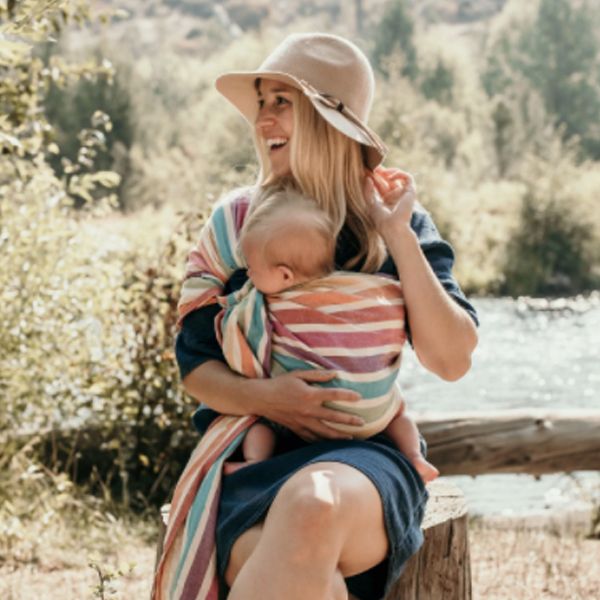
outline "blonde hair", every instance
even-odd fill
[[[361,145],[337,130],[321,117],[308,99],[298,90],[291,88],[294,118],[290,152],[291,179],[279,180],[271,172],[265,142],[255,134],[255,144],[261,167],[259,175],[259,188],[285,183],[297,189],[304,195],[314,199],[320,208],[328,214],[334,226],[336,238],[345,223],[358,241],[358,253],[345,264],[343,268],[351,268],[362,261],[361,270],[365,272],[376,272],[384,261],[386,254],[385,247],[376,229],[363,195],[363,187],[366,169]]]
[[[335,243],[336,237],[334,226],[328,215],[317,206],[316,202],[305,197],[291,188],[265,187],[253,199],[254,204],[242,227],[239,239],[240,250],[245,240],[252,238],[261,244],[265,258],[272,265],[284,263],[298,276],[302,278],[320,277],[330,273],[334,270]]]

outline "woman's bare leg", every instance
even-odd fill
[[[225,578],[231,586],[230,600],[265,600],[285,598],[291,600],[345,600],[348,596],[343,578],[366,570],[382,561],[387,554],[388,544],[383,518],[381,499],[373,483],[363,474],[355,468],[337,462],[322,462],[305,467],[291,477],[279,491],[263,524],[250,529],[235,542]]]

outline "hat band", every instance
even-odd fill
[[[359,129],[368,139],[371,145],[383,155],[388,150],[382,142],[353,112],[340,100],[332,95],[323,93],[319,91],[310,84],[304,80],[298,80],[305,95],[309,97],[313,102],[317,102],[324,106],[335,110],[340,113]]]

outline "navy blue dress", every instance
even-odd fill
[[[289,477],[304,466],[317,462],[332,461],[347,464],[359,470],[373,482],[381,496],[390,550],[387,559],[369,571],[346,579],[349,592],[361,600],[380,600],[400,574],[406,561],[422,544],[421,522],[423,517],[427,494],[421,479],[411,464],[384,435],[379,435],[366,440],[325,440],[308,444],[289,432],[279,436],[275,455],[268,460],[251,465],[224,477],[216,532],[218,573],[222,579],[235,541],[243,532],[263,520],[277,492]],[[209,359],[225,361],[215,335],[214,318],[221,308],[217,306],[209,306],[187,315],[176,341],[176,354],[182,378]],[[465,297],[452,275],[454,253],[449,244],[442,240],[428,213],[414,212],[411,224],[429,264],[448,293],[478,322],[475,310]],[[357,255],[357,242],[350,232],[344,229],[339,236],[336,251],[336,268],[340,268],[351,257]],[[202,405],[193,418],[195,426],[201,434],[217,414]],[[226,294],[239,289],[247,279],[245,270],[237,270],[226,285]],[[389,257],[379,272],[398,276],[393,262]]]

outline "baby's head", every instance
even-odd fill
[[[311,279],[326,275],[334,270],[335,232],[331,219],[319,208],[315,202],[290,189],[264,190],[255,201],[255,207],[246,219],[240,235],[240,249],[245,258],[248,269],[248,275],[257,289],[266,294],[276,293]]]

